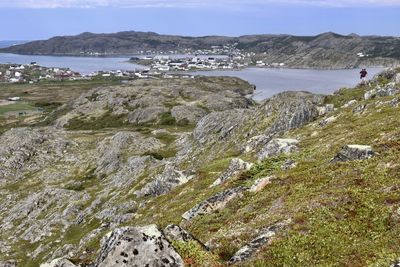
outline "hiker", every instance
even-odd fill
[[[360,78],[364,84],[367,74],[368,74],[366,70],[367,69],[362,69],[360,72]]]

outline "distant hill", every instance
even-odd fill
[[[4,48],[12,46],[17,45],[23,44],[28,42],[30,41],[18,40],[3,40],[5,41],[0,41],[0,48]]]
[[[215,36],[194,37],[163,35],[151,32],[141,32],[129,31],[107,34],[82,33],[76,36],[65,36],[55,37],[48,40],[36,41],[1,49],[0,52],[7,52],[21,54],[56,55],[78,55],[91,52],[114,54],[132,54],[142,51],[154,50],[159,51],[181,50],[189,48],[194,49],[207,49],[215,45],[221,45],[237,43],[237,47],[246,51],[258,53],[257,59],[261,59],[271,62],[284,62],[287,66],[296,67],[343,68],[361,65],[389,65],[398,64],[400,57],[400,37],[394,37],[346,35],[341,35],[329,32],[314,36],[268,35],[249,35],[237,37]],[[358,52],[369,56],[359,57]]]

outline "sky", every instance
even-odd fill
[[[249,34],[279,34],[312,35],[330,31],[342,34],[356,33],[362,35],[385,35],[400,36],[400,0],[0,0],[0,40],[31,40],[46,39],[54,36],[78,34],[84,32],[104,33],[133,30],[138,31],[149,31],[166,34],[197,36],[216,35],[238,36]]]

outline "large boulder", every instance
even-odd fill
[[[198,204],[188,211],[183,214],[182,216],[185,220],[189,220],[194,218],[200,215],[207,214],[212,212],[223,208],[232,200],[243,195],[243,192],[249,188],[247,188],[242,186],[238,186],[240,187],[233,188],[219,193]]]
[[[276,156],[283,153],[288,154],[297,150],[298,150],[298,146],[299,141],[295,139],[278,139],[278,138],[272,140],[265,145],[260,152],[259,151],[258,158],[259,160],[263,160],[270,157]]]
[[[249,170],[253,164],[244,161],[238,158],[233,158],[235,159],[232,159],[229,166],[218,178],[211,186],[211,187],[219,185],[223,183],[228,180],[234,176],[238,175],[241,171],[245,170]]]
[[[342,148],[342,149],[331,161],[332,163],[337,162],[342,162],[352,160],[361,160],[368,159],[374,156],[374,152],[371,146],[363,145],[347,145]]]
[[[150,226],[138,227],[125,227],[116,229],[103,238],[101,244],[100,253],[97,259],[96,266],[101,267],[137,266],[162,267],[176,267],[185,266],[181,257],[170,244],[161,231],[157,229],[156,225],[148,225]]]

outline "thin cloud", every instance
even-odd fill
[[[369,7],[400,6],[400,0],[0,0],[0,7],[29,8],[85,8],[108,7],[131,8],[152,8],[156,7],[161,8],[184,8],[207,7],[239,7],[246,8],[247,6],[258,5],[267,5],[272,4],[296,6],[309,6],[332,7]]]

